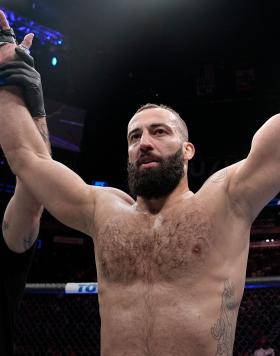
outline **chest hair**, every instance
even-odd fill
[[[209,217],[202,209],[184,211],[177,208],[155,220],[141,214],[128,216],[120,215],[106,221],[96,236],[95,247],[97,255],[98,270],[102,277],[111,282],[124,283],[140,280],[152,283],[154,281],[171,281],[175,279],[187,277],[196,277],[205,270],[213,236],[213,226]]]

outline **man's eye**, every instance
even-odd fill
[[[133,141],[137,140],[138,138],[139,140],[140,134],[134,134],[130,136],[130,140]]]
[[[165,133],[166,132],[162,129],[157,129],[156,131],[155,129],[155,134],[159,134],[160,135]]]

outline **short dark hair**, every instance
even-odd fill
[[[148,104],[143,105],[136,111],[135,115],[138,113],[148,109],[157,108],[165,109],[174,114],[174,115],[177,119],[177,124],[178,130],[181,135],[181,136],[184,141],[188,141],[189,139],[188,129],[186,124],[177,111],[176,111],[172,108],[166,105],[162,104],[146,103]]]

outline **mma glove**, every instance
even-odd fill
[[[16,37],[14,32],[12,28],[6,29],[0,28],[0,46],[5,45],[8,43],[11,43],[16,44]]]
[[[17,54],[17,58],[15,60],[0,64],[0,87],[9,86],[19,86],[22,90],[24,99],[27,107],[30,112],[32,117],[45,117],[46,115],[44,104],[43,92],[40,74],[35,70],[34,65],[34,60],[32,56],[31,56],[22,49],[18,47],[15,50]]]

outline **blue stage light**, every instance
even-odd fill
[[[38,239],[37,244],[37,249],[42,249],[42,245],[43,243],[41,239]]]
[[[52,66],[56,66],[58,62],[57,57],[52,57],[51,62]]]
[[[108,182],[103,181],[99,181],[93,180],[92,183],[92,185],[96,186],[107,187],[108,186]]]
[[[4,11],[6,15],[10,25],[18,36],[24,37],[27,33],[31,32],[35,34],[36,40],[39,40],[41,45],[50,44],[57,46],[61,46],[64,42],[64,36],[59,32],[55,30],[51,29],[39,24],[32,20],[18,15],[13,11],[4,8],[4,7],[0,6],[0,8]]]

